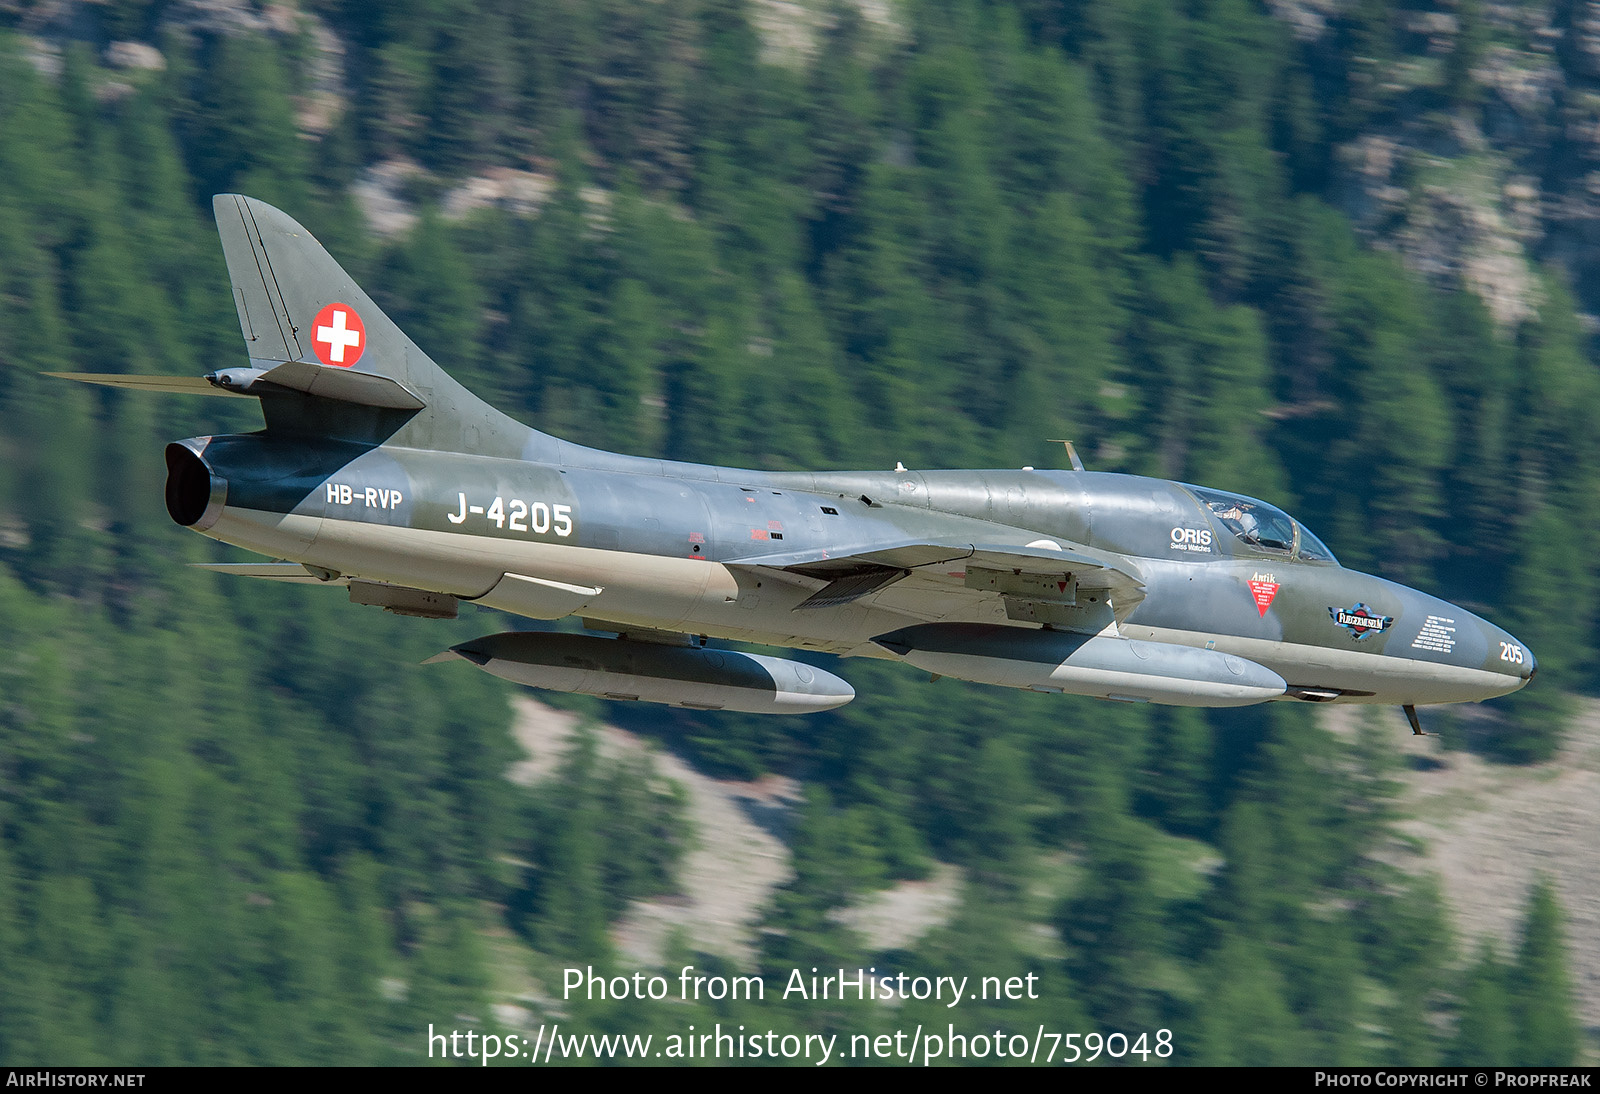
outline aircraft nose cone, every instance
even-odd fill
[[[1511,633],[1483,621],[1487,650],[1487,668],[1517,678],[1517,687],[1524,686],[1537,673],[1537,661],[1531,650]]]
[[[1378,603],[1380,609],[1398,599],[1395,623],[1387,631],[1388,651],[1412,662],[1408,668],[1415,676],[1410,691],[1430,703],[1476,702],[1509,694],[1525,686],[1536,670],[1536,663],[1527,646],[1507,631],[1463,607],[1413,590],[1404,589],[1399,597]]]

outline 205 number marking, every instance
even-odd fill
[[[1500,649],[1500,659],[1504,662],[1519,664],[1524,663],[1525,656],[1523,648],[1518,644],[1502,641],[1499,643]]]

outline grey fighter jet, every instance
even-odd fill
[[[240,575],[347,587],[350,600],[413,616],[452,617],[463,600],[543,621],[577,617],[588,631],[506,632],[462,643],[441,654],[526,685],[691,707],[791,714],[839,707],[855,694],[841,678],[804,662],[706,646],[706,638],[901,660],[937,676],[1123,701],[1223,707],[1283,699],[1404,705],[1416,730],[1415,705],[1483,700],[1518,690],[1535,675],[1534,655],[1513,636],[1460,607],[1382,578],[1346,569],[1311,531],[1271,504],[1222,490],[1116,473],[1035,469],[781,473],[681,463],[591,449],[523,426],[467,392],[401,331],[299,223],[249,197],[223,194],[213,202],[249,363],[198,378],[75,375],[116,386],[258,398],[266,428],[250,434],[191,438],[167,446],[166,507],[177,524],[278,561],[211,567]]]

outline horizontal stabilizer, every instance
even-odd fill
[[[234,397],[247,397],[240,393],[217,387],[203,377],[133,375],[125,374],[69,373],[48,372],[44,375],[104,386],[164,393]]]
[[[317,576],[298,563],[284,562],[266,563],[216,564],[191,564],[196,568],[229,575],[250,577],[294,583],[345,586],[349,584],[349,579],[341,576],[331,576],[326,579]]]
[[[154,392],[233,397],[253,397],[285,389],[352,404],[414,411],[423,409],[427,404],[400,381],[379,374],[326,367],[306,362],[294,361],[285,363],[264,362],[274,367],[267,368],[227,370],[205,377],[50,372],[45,375],[98,385]]]
[[[427,405],[407,387],[393,378],[379,374],[324,366],[300,361],[292,361],[276,365],[261,375],[258,382],[267,382],[320,397],[369,406],[408,410],[421,410]]]

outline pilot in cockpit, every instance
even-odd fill
[[[1250,511],[1252,507],[1231,499],[1227,501],[1214,501],[1209,504],[1212,511],[1236,536],[1248,543],[1259,543],[1259,521]]]

